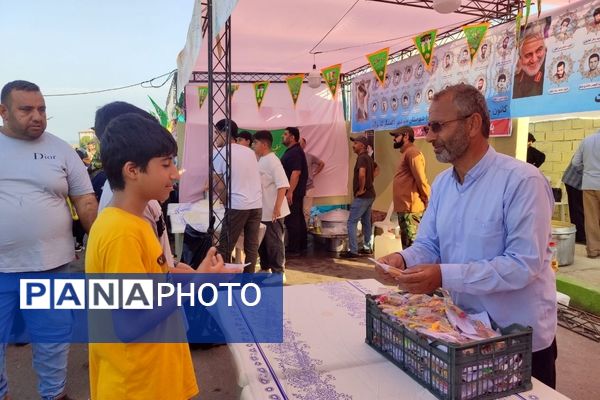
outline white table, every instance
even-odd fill
[[[242,399],[341,399],[436,399],[431,393],[365,343],[365,293],[378,293],[382,285],[373,279],[367,280],[331,282],[321,284],[284,287],[284,341],[280,344],[267,344],[253,343],[229,345],[235,362]],[[507,397],[511,399],[546,399],[567,399],[563,396],[533,378],[533,391]]]
[[[208,200],[202,200],[195,203],[172,203],[168,204],[167,215],[170,219],[171,225],[171,232],[174,236],[175,246],[175,253],[181,258],[183,243],[183,238],[186,225],[190,225],[199,232],[207,232],[209,225],[209,205]],[[243,232],[238,239],[235,246],[235,261],[241,263],[244,245]],[[220,219],[224,218],[225,208],[221,205],[215,205],[214,211]],[[261,223],[259,230],[259,243],[261,242],[266,231],[266,226]]]

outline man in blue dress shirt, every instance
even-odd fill
[[[432,144],[438,161],[454,165],[437,176],[432,186],[432,194],[415,241],[412,246],[402,251],[382,257],[380,261],[392,266],[389,272],[397,281],[400,288],[413,293],[429,293],[442,286],[451,292],[454,302],[468,312],[486,312],[501,327],[516,323],[533,328],[532,375],[551,387],[555,387],[556,332],[557,316],[555,277],[550,266],[551,219],[554,201],[551,189],[539,170],[533,166],[497,152],[489,145],[490,119],[485,98],[475,87],[463,84],[449,87],[435,95],[429,110],[429,121],[426,140]]]

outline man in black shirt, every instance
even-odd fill
[[[528,144],[526,161],[531,164],[539,168],[544,162],[546,157],[544,153],[537,149],[532,146],[536,139],[530,132],[528,135]]]
[[[306,249],[307,245],[307,229],[303,212],[303,201],[306,191],[306,186],[308,174],[308,169],[305,154],[299,143],[300,137],[299,129],[296,127],[287,127],[284,132],[282,140],[287,149],[281,159],[282,164],[289,182],[290,186],[286,194],[286,198],[290,208],[290,213],[285,219],[285,223],[288,235],[288,246],[286,256],[298,256],[300,252]]]
[[[354,198],[350,207],[350,215],[347,223],[348,233],[348,250],[340,255],[344,258],[356,258],[361,254],[368,255],[372,255],[371,244],[372,229],[371,218],[371,208],[376,196],[373,184],[375,167],[373,159],[368,154],[367,149],[369,142],[366,136],[362,135],[357,137],[351,138],[353,150],[358,156],[354,167],[353,186],[353,194]],[[357,235],[357,222],[361,220],[364,241],[362,249],[358,250]]]

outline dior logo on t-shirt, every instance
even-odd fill
[[[47,154],[34,152],[34,158],[35,160],[42,159],[56,159],[56,155],[49,155]]]

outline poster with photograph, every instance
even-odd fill
[[[513,79],[512,116],[516,117],[596,110],[600,109],[600,0],[590,2],[584,2],[559,10],[551,15],[529,24],[523,32],[521,48],[515,60],[516,67]]]

